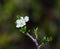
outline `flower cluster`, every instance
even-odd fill
[[[21,15],[20,19],[17,19],[16,22],[16,27],[18,28],[22,27],[26,25],[26,21],[27,23],[29,21],[29,17],[28,16],[22,17]]]

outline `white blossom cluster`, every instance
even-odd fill
[[[18,18],[16,21],[16,27],[18,28],[22,27],[26,25],[26,21],[27,23],[29,21],[29,17],[27,16],[23,17],[22,15],[19,20]]]

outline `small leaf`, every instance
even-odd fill
[[[43,48],[44,47],[44,43],[40,44],[39,48]]]
[[[21,34],[22,33],[25,33],[26,31],[26,26],[24,26],[24,27],[20,29]]]
[[[25,28],[23,28],[26,33],[26,26],[23,27]]]
[[[21,33],[25,33],[24,32],[21,28],[20,31]]]
[[[20,19],[20,17],[21,16],[17,15],[17,19]]]
[[[47,41],[49,42],[52,41],[52,37],[47,37]]]
[[[37,39],[39,37],[41,32],[40,31],[38,27],[35,29],[34,28],[34,32],[36,36]]]
[[[45,35],[42,39],[42,43],[43,41],[45,43],[47,39],[47,37]]]
[[[27,31],[30,32],[30,30]]]

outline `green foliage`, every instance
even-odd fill
[[[30,30],[27,31],[30,32]]]
[[[43,48],[44,47],[44,43],[43,43],[38,47]]]
[[[47,38],[48,37],[44,36],[41,41],[45,43],[46,42]]]
[[[49,42],[53,40],[52,37],[47,37],[47,41]]]
[[[48,37],[44,36],[41,41],[45,43],[45,42],[49,42],[52,41],[52,37]]]
[[[35,30],[34,28],[34,32],[37,38],[39,38],[41,32],[40,31],[38,27],[37,26]]]
[[[20,19],[20,15],[17,15],[17,19]]]
[[[25,34],[26,30],[26,26],[24,26],[24,27],[20,29],[20,32],[24,34]]]

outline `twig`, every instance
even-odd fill
[[[28,33],[25,34],[33,40],[33,42],[35,42],[37,49],[39,49],[39,45],[36,39],[35,39]]]

